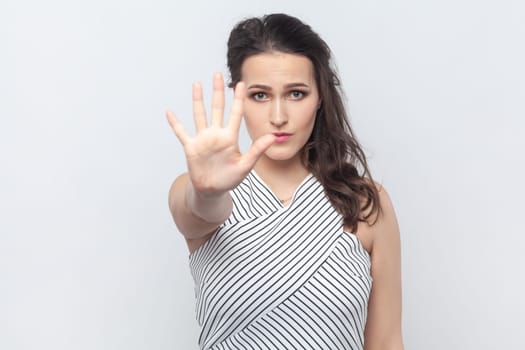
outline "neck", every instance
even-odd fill
[[[256,172],[280,199],[287,199],[292,196],[298,185],[302,182],[309,172],[299,159],[295,159],[284,161],[276,161],[261,157],[254,167]]]

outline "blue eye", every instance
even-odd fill
[[[267,95],[265,93],[261,92],[257,92],[257,93],[252,94],[252,98],[257,101],[263,101],[267,99]]]
[[[292,98],[293,99],[300,99],[304,97],[304,93],[301,91],[292,91],[290,94],[290,95]]]

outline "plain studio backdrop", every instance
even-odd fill
[[[385,185],[393,200],[401,227],[403,264],[403,326],[406,349],[525,349],[524,197],[525,103],[525,6],[522,1],[417,0],[215,2],[166,0],[28,1],[9,0],[0,6],[0,341],[1,350],[52,349],[109,349],[197,349],[198,330],[194,315],[194,296],[185,243],[173,224],[167,205],[167,193],[172,180],[186,168],[182,149],[165,120],[164,110],[173,109],[192,133],[191,82],[201,80],[209,102],[213,71],[227,73],[225,64],[226,40],[232,25],[245,17],[274,12],[290,13],[311,24],[333,49],[344,87],[353,126],[370,159],[374,177]],[[250,142],[244,130],[241,139],[243,150]]]

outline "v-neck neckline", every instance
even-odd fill
[[[287,208],[292,205],[298,195],[299,191],[308,180],[313,177],[313,173],[309,172],[298,185],[294,191],[292,196],[287,204],[282,203],[280,200],[267,183],[263,180],[261,176],[258,175],[256,171],[252,169],[251,173],[257,180],[266,190],[271,196],[271,197],[278,206],[282,208]]]

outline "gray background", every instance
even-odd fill
[[[289,12],[311,24],[333,49],[348,99],[351,121],[369,156],[374,176],[387,187],[395,204],[402,232],[404,300],[404,334],[406,349],[524,349],[525,294],[523,208],[524,189],[525,6],[522,1],[445,0],[437,1],[289,1],[237,2],[100,0],[84,1],[7,1],[0,4],[0,348],[5,350],[52,349],[195,349],[198,334],[193,312],[193,288],[184,241],[174,227],[167,206],[167,191],[174,177],[185,170],[183,154],[164,117],[164,110],[171,107],[191,129],[191,82],[203,80],[209,98],[212,72],[225,70],[225,41],[233,24],[244,17],[272,12]],[[249,143],[243,133],[243,148]]]

